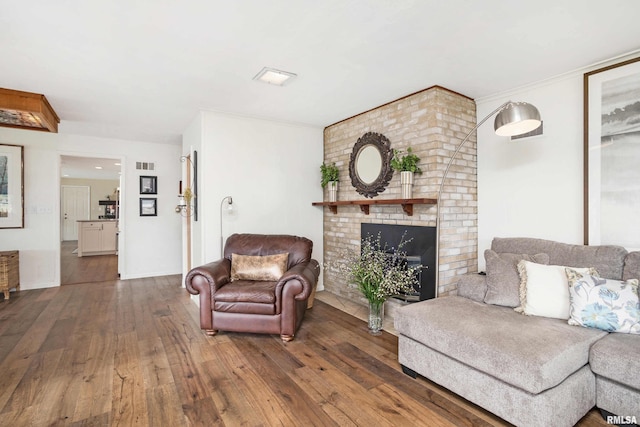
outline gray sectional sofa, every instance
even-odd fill
[[[519,314],[508,301],[513,299],[513,289],[495,282],[495,271],[490,273],[487,265],[488,275],[472,274],[463,276],[458,284],[458,295],[438,298],[405,306],[397,311],[394,321],[399,338],[399,361],[405,373],[415,377],[418,373],[518,426],[573,426],[594,406],[627,420],[640,419],[640,335],[606,332],[599,329],[568,325],[567,320]],[[640,277],[640,252],[627,252],[623,247],[571,245],[547,240],[527,238],[495,238],[490,252],[508,260],[508,254],[548,255],[548,264],[575,267],[594,267],[602,277],[620,280]],[[506,278],[510,272],[502,272]]]

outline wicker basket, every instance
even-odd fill
[[[20,286],[19,271],[19,251],[5,251],[0,253],[0,293],[4,293],[4,299],[8,300],[10,296],[9,290],[14,288],[18,291]]]

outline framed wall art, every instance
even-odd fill
[[[0,228],[24,228],[24,146],[0,144]]]
[[[157,176],[140,176],[140,194],[157,194]]]
[[[157,198],[140,198],[140,216],[157,216]]]
[[[640,250],[640,229],[637,225],[637,220],[640,216],[640,134],[640,57],[589,72],[584,75],[584,152],[585,170],[584,243],[592,245],[610,244],[623,246],[629,250]]]

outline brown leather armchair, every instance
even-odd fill
[[[186,288],[192,295],[200,295],[200,319],[201,327],[207,335],[214,335],[220,330],[226,331],[280,334],[282,341],[291,341],[299,327],[306,311],[308,299],[317,284],[320,270],[318,262],[311,258],[313,243],[308,238],[286,235],[233,234],[226,241],[223,259],[192,269],[185,279]],[[247,280],[243,278],[232,280],[232,259],[237,260],[242,256],[259,257],[287,253],[286,271],[278,280]]]

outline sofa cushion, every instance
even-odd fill
[[[635,279],[640,279],[640,251],[635,251],[627,254],[625,260],[622,280]]]
[[[451,296],[424,301],[403,307],[397,311],[394,320],[396,329],[399,333],[448,356],[514,386],[536,394],[557,385],[588,362],[589,347],[606,333],[600,330],[572,327],[562,320],[533,316],[521,316],[510,308],[475,302],[458,296]]]
[[[233,253],[231,260],[231,268],[230,281],[243,280],[272,281],[278,281],[287,270],[288,260],[289,253],[260,256],[250,256]]]
[[[590,366],[593,372],[597,375],[605,377],[638,390],[640,383],[640,337],[635,335],[612,333],[596,342],[591,348],[589,359]]]
[[[260,304],[276,304],[275,288],[278,282],[237,280],[226,284],[218,289],[214,296],[213,302],[248,302]]]
[[[486,275],[473,273],[469,273],[458,276],[457,289],[457,295],[479,302],[483,302],[487,290]]]
[[[615,332],[635,334],[640,334],[640,303],[638,293],[638,279],[629,279],[628,281],[612,280],[586,275],[574,281],[569,287],[570,301],[570,316],[568,323],[572,325],[596,328],[609,332]]]
[[[491,249],[499,253],[525,253],[530,254],[545,253],[549,255],[549,264],[560,265],[571,267],[582,267],[586,266],[593,267],[597,270],[600,276],[612,279],[622,279],[624,262],[627,251],[624,247],[611,245],[591,246],[568,244],[548,240],[531,238],[493,238]]]
[[[550,257],[546,254],[540,254],[530,255],[526,254],[498,253],[488,248],[484,253],[486,264],[487,290],[484,299],[484,303],[512,307],[517,307],[520,303],[519,288],[520,290],[520,277],[517,268],[518,261],[525,260],[541,264],[548,264]]]
[[[520,293],[521,305],[514,310],[529,315],[551,317],[565,320],[569,318],[570,301],[569,296],[569,284],[565,266],[549,265],[543,265],[523,260],[518,263],[518,269],[521,278]],[[593,268],[583,267],[570,269],[575,274],[583,275],[587,274],[597,275],[597,271]]]

